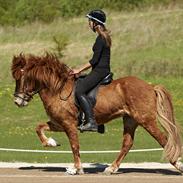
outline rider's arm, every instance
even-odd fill
[[[79,68],[78,71],[79,69],[79,73],[88,69],[92,66],[91,65],[89,62]]]
[[[93,51],[94,51],[92,59],[86,64],[81,67],[78,69],[73,69],[72,73],[70,74],[78,74],[83,71],[89,69],[91,67],[93,67],[99,62],[103,47],[104,43],[104,40],[100,37],[102,36],[98,36],[95,43],[93,47]]]
[[[85,70],[89,69],[92,65],[88,62],[88,63],[84,65],[77,69],[73,69],[71,73],[70,72],[71,75],[76,74],[78,74]]]

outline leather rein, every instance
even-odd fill
[[[37,89],[36,90],[31,92],[26,92],[24,89],[24,85],[22,88],[22,91],[18,92],[16,92],[15,91],[14,96],[28,102],[29,100],[33,98],[34,95],[40,92],[43,88],[44,87],[41,87]],[[67,101],[68,99],[71,95],[73,91],[74,85],[74,84],[72,85],[71,90],[67,96],[66,97],[62,97],[61,95],[63,91],[65,85],[69,79],[73,79],[73,83],[75,79],[75,77],[74,76],[69,78],[69,75],[68,77],[64,79],[63,83],[60,89],[61,90],[59,96],[60,99],[64,101]],[[23,78],[25,77],[24,73],[24,69],[21,69],[22,75],[22,77],[21,82],[23,86],[23,84],[25,79]],[[65,66],[71,71],[72,71],[66,64]],[[20,95],[17,94],[23,94],[24,96],[25,97],[21,97]]]

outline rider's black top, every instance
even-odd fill
[[[92,66],[92,70],[94,70],[100,72],[104,72],[109,73],[110,71],[110,48],[111,47],[107,46],[106,40],[100,35],[98,35],[95,42],[93,46],[93,53],[94,51],[92,59],[89,61]]]
[[[110,73],[110,47],[107,46],[105,39],[104,39],[99,35],[96,39],[96,40],[93,46],[93,51],[94,53],[92,59],[89,61],[92,66],[92,71],[83,79],[78,82],[75,91],[76,89],[76,96],[78,100],[79,101],[80,101],[80,97],[84,95],[85,95],[86,98],[86,94],[99,84],[102,80],[106,76]]]

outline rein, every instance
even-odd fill
[[[68,76],[64,81],[62,86],[61,89],[60,96],[59,94],[60,100],[67,101],[68,99],[71,95],[73,91],[74,85],[74,83],[71,87],[71,90],[68,95],[69,96],[62,97],[61,94],[62,96],[62,92],[67,81],[68,81]],[[73,79],[73,83],[74,81],[74,77],[70,78]]]
[[[62,97],[61,95],[65,85],[67,83],[68,79],[73,79],[73,83],[75,79],[75,76],[69,78],[69,73],[68,76],[68,77],[64,79],[63,83],[61,87],[61,91],[59,96],[60,100],[65,101],[69,100],[68,99],[71,95],[73,91],[74,85],[75,84],[72,85],[71,90],[69,93],[69,95],[65,97]],[[73,72],[72,71],[72,69],[65,64],[65,67],[69,70],[68,73]]]

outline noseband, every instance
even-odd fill
[[[23,100],[28,102],[29,101],[32,99],[35,94],[39,93],[39,91],[43,88],[40,88],[36,90],[31,92],[16,92],[14,93],[14,97],[19,98]],[[23,94],[23,97],[22,97],[18,94]]]

